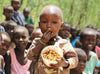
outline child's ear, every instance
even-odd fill
[[[61,26],[60,29],[62,29],[64,24],[64,22],[61,22]]]

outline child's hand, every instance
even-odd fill
[[[67,67],[69,63],[67,63],[69,62],[64,59],[66,58],[61,57],[61,59],[57,59],[56,61],[58,62],[55,64],[52,63],[50,64],[51,68],[56,68],[63,67]]]
[[[43,35],[41,39],[42,42],[47,43],[51,38],[52,33],[49,28]]]

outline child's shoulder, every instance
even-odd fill
[[[91,50],[89,54],[92,56],[90,57],[93,57],[98,58],[96,53],[92,51]]]

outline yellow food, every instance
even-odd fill
[[[60,59],[60,55],[56,52],[52,50],[47,50],[43,52],[43,56],[44,58],[49,60],[52,61],[57,61],[55,60]]]

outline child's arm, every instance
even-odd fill
[[[4,70],[5,68],[5,74],[11,74],[11,58],[9,50],[4,56],[5,66]]]
[[[68,61],[69,65],[68,69],[69,67],[71,69],[76,67],[78,63],[78,59],[77,55],[75,51],[70,43],[71,42],[67,42],[62,49],[64,50],[64,56],[67,61]]]
[[[48,30],[44,33],[44,34],[40,40],[39,39],[35,40],[33,40],[32,44],[28,50],[28,54],[27,55],[28,59],[32,60],[36,60],[38,57],[41,51],[45,46],[48,41],[50,40],[51,36],[52,33]]]

